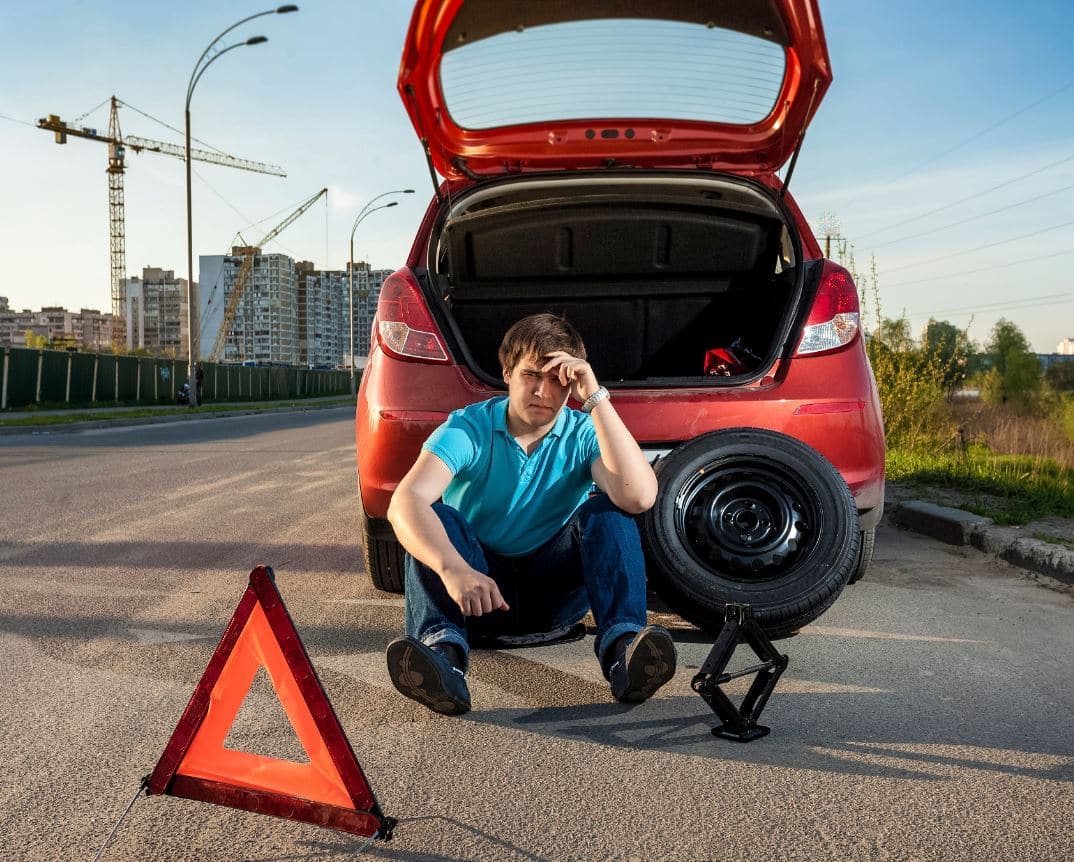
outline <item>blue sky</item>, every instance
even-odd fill
[[[809,133],[790,188],[815,227],[830,212],[853,247],[859,270],[875,255],[884,314],[907,314],[916,330],[932,314],[970,328],[981,341],[1000,315],[1016,321],[1042,353],[1074,331],[1074,111],[1073,23],[1067,6],[1058,2],[875,2],[820,0],[835,80]],[[267,35],[268,44],[236,50],[212,66],[197,88],[192,106],[193,136],[238,157],[282,165],[289,175],[282,179],[195,162],[195,254],[220,254],[240,230],[253,243],[301,202],[326,185],[330,194],[269,247],[335,269],[345,265],[350,224],[365,201],[385,190],[410,187],[418,191],[362,222],[355,253],[380,268],[400,264],[432,191],[426,164],[394,86],[411,7],[409,0],[305,1],[297,14],[259,18],[235,35]],[[57,304],[73,307],[109,307],[106,147],[76,138],[61,148],[31,123],[52,112],[70,120],[112,96],[180,130],[186,83],[199,53],[222,28],[267,6],[230,0],[194,1],[170,7],[153,3],[44,1],[5,5],[0,28],[0,256],[0,292],[17,308]],[[128,154],[126,181],[127,271],[137,275],[146,264],[185,273],[185,224],[182,162],[167,156]],[[182,136],[125,107],[121,112],[124,133],[178,143]],[[107,130],[106,107],[83,122]]]

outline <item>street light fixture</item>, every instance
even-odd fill
[[[185,105],[185,170],[188,276],[187,292],[188,314],[188,381],[190,385],[190,407],[196,407],[199,401],[195,377],[196,367],[200,350],[198,324],[198,290],[193,279],[192,244],[191,155],[190,104],[194,89],[208,67],[226,53],[236,48],[261,44],[268,41],[266,36],[255,36],[220,49],[210,55],[214,48],[225,35],[237,27],[253,19],[271,14],[283,14],[298,11],[298,5],[289,4],[252,15],[240,20],[219,34],[205,49],[195,65],[188,83]]]
[[[376,196],[369,201],[359,213],[352,227],[350,238],[349,267],[349,342],[350,388],[352,397],[356,395],[355,354],[354,345],[354,324],[353,307],[354,293],[353,284],[354,262],[354,235],[359,224],[369,214],[377,210],[394,206],[399,202],[392,202],[370,209],[372,204],[383,197],[396,194],[414,194],[413,188],[386,192]]]

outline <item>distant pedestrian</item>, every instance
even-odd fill
[[[197,362],[195,369],[196,393],[197,404],[203,403],[203,387],[204,371],[200,362]]]

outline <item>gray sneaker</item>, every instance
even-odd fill
[[[463,671],[451,664],[443,654],[410,636],[393,640],[387,647],[386,656],[389,673],[393,684],[400,693],[424,705],[435,712],[447,715],[459,715],[468,712],[471,707],[470,695]]]
[[[613,696],[620,702],[641,702],[652,696],[659,688],[673,677],[676,669],[676,651],[670,632],[662,626],[646,626],[624,648],[620,647],[619,654],[613,657],[613,663],[608,670],[608,676]]]

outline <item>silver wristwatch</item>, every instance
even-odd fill
[[[602,401],[609,398],[610,394],[606,387],[602,386],[588,397],[581,407],[582,412],[589,414],[594,408],[598,404]]]

